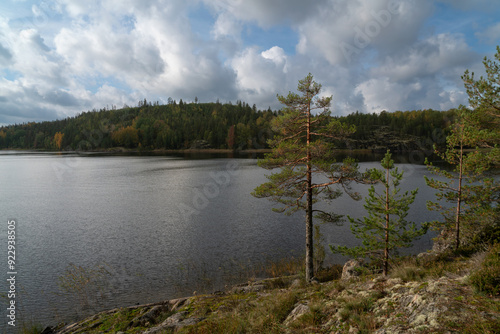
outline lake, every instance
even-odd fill
[[[0,248],[4,254],[2,294],[2,310],[7,309],[7,246],[8,220],[16,219],[16,301],[18,322],[36,322],[48,325],[71,321],[100,310],[159,301],[204,292],[212,292],[245,280],[258,272],[257,268],[270,261],[302,256],[305,248],[305,226],[303,213],[287,216],[272,212],[273,203],[249,195],[254,188],[265,181],[266,171],[258,167],[256,159],[222,157],[197,159],[193,156],[86,156],[4,151],[0,153],[1,216]],[[423,175],[428,173],[424,165],[404,163],[397,166],[406,172],[402,185],[403,190],[421,189],[407,219],[419,222],[427,221],[439,217],[425,209],[425,202],[433,197],[433,191],[425,186]],[[326,244],[356,245],[357,241],[346,224],[342,227],[321,225]],[[356,202],[345,195],[332,204],[337,213],[363,217],[363,201]],[[76,294],[75,285],[84,285],[77,276],[78,272],[85,277],[94,277],[98,283],[86,286],[86,290]],[[431,247],[430,235],[416,242],[411,252],[419,252]],[[346,258],[331,255],[327,247],[327,263],[342,263]],[[379,166],[378,162],[361,162],[361,170]],[[2,316],[0,331],[5,333],[8,319]],[[367,186],[357,185],[355,189],[367,195]],[[58,285],[65,282],[69,284],[65,290]]]

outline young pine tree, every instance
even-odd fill
[[[333,156],[334,148],[332,143],[334,139],[342,139],[354,132],[354,128],[346,126],[330,116],[329,109],[331,97],[317,97],[321,89],[321,85],[313,81],[311,73],[303,79],[299,81],[298,90],[302,95],[290,92],[287,97],[277,96],[280,102],[285,105],[279,116],[273,120],[272,127],[276,134],[273,140],[268,141],[273,151],[266,155],[265,159],[259,161],[259,166],[269,170],[278,169],[280,171],[267,176],[269,181],[256,188],[252,194],[259,198],[267,198],[283,205],[273,210],[290,215],[298,211],[306,211],[306,280],[310,281],[314,276],[313,215],[326,222],[339,222],[341,216],[333,213],[313,209],[313,204],[318,201],[321,197],[326,200],[333,200],[342,194],[341,189],[331,187],[337,185],[342,185],[349,195],[356,199],[358,195],[350,190],[349,183],[358,178],[358,165],[352,160],[346,160],[343,164],[335,163]],[[320,182],[316,183],[320,178],[313,179],[313,175],[322,175]]]
[[[426,233],[427,229],[426,225],[420,228],[416,227],[415,223],[406,221],[410,205],[414,202],[418,189],[405,193],[401,195],[399,185],[403,177],[403,172],[394,167],[394,162],[391,158],[391,154],[388,150],[381,163],[384,170],[374,168],[366,172],[367,176],[375,183],[379,183],[383,185],[382,191],[378,191],[374,185],[371,186],[364,206],[369,215],[361,219],[355,219],[348,217],[351,224],[351,229],[355,237],[362,240],[362,246],[350,248],[345,246],[334,247],[330,245],[332,252],[355,257],[368,257],[373,260],[382,260],[383,275],[388,274],[390,253],[399,248],[404,248],[412,246],[412,241]]]

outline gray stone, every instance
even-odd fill
[[[129,325],[129,327],[135,327],[142,326],[146,327],[157,322],[156,320],[161,314],[169,311],[169,309],[167,305],[158,305],[153,307],[148,311],[144,314],[133,319]]]
[[[184,312],[179,312],[174,314],[166,319],[162,324],[162,326],[168,326],[177,324],[182,321],[187,313],[186,311],[182,311]]]
[[[452,250],[454,246],[454,235],[453,231],[445,229],[441,231],[441,233],[434,240],[432,249],[432,253],[437,254],[443,253],[447,251]]]
[[[293,281],[290,286],[290,289],[300,288],[302,284],[300,279],[297,279],[293,280]]]
[[[171,307],[171,311],[176,311],[180,309],[182,307],[189,304],[190,302],[191,301],[187,298],[178,298],[180,299],[176,299],[170,300]]]
[[[185,318],[187,312],[179,312],[166,319],[163,323],[158,326],[149,329],[142,334],[150,334],[161,333],[166,330],[178,330],[186,326],[194,325],[206,318]]]
[[[351,334],[357,334],[359,333],[359,329],[353,326],[350,326],[348,333]]]
[[[239,286],[235,286],[231,291],[231,293],[243,293],[260,292],[264,290],[265,289],[265,285],[263,284],[251,284],[249,285]]]
[[[359,261],[355,260],[351,260],[347,261],[343,267],[341,280],[347,280],[359,276],[359,271],[355,270],[358,268],[361,268],[361,265]]]
[[[310,283],[313,284],[320,284],[319,280],[315,277],[313,277],[312,279],[311,277]]]
[[[310,307],[302,303],[299,303],[295,305],[295,307],[290,313],[285,320],[284,323],[286,326],[293,322],[305,314],[310,311]]]
[[[389,279],[385,282],[389,285],[391,285],[402,284],[403,282],[404,281],[400,278],[392,278],[390,279]]]

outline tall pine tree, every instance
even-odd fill
[[[446,139],[446,150],[443,152],[435,151],[447,164],[451,166],[451,170],[437,167],[426,161],[429,170],[440,178],[435,179],[425,176],[427,185],[437,190],[436,196],[437,202],[428,201],[427,205],[430,210],[440,211],[444,218],[443,222],[437,221],[433,222],[433,229],[440,231],[445,239],[447,234],[454,233],[453,245],[456,250],[460,247],[463,227],[469,234],[477,232],[481,229],[480,223],[491,219],[478,219],[481,217],[492,216],[494,212],[492,204],[498,196],[498,183],[492,179],[484,177],[484,173],[490,166],[491,160],[477,147],[487,136],[487,130],[481,129],[475,116],[471,111],[462,106],[457,112],[457,119],[450,127],[450,133]],[[441,202],[448,202],[448,205]]]
[[[273,120],[272,127],[276,134],[273,140],[269,142],[272,152],[266,155],[265,159],[259,161],[259,166],[269,170],[278,169],[280,171],[267,176],[269,181],[257,187],[252,194],[260,198],[267,198],[283,205],[273,210],[289,214],[299,211],[305,211],[306,217],[306,280],[311,281],[314,272],[313,215],[326,222],[339,222],[341,216],[334,213],[313,209],[313,204],[318,201],[321,197],[326,200],[333,200],[342,194],[341,189],[331,187],[339,184],[354,198],[358,197],[357,193],[352,192],[349,183],[358,178],[358,166],[353,160],[347,159],[342,164],[334,163],[333,152],[333,140],[340,140],[353,133],[356,129],[346,126],[330,116],[329,108],[332,97],[317,97],[322,86],[314,81],[311,74],[299,81],[298,90],[302,95],[290,92],[287,96],[278,96],[279,101],[285,105],[278,117]],[[313,180],[314,175],[322,176]]]

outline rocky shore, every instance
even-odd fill
[[[462,256],[446,257],[426,254],[408,259],[394,267],[390,276],[373,275],[352,262],[346,264],[342,276],[328,281],[306,284],[300,276],[285,277],[253,281],[234,287],[226,292],[175,299],[152,304],[115,309],[97,314],[77,323],[45,329],[42,334],[105,333],[279,333],[471,333],[500,333],[500,297],[477,293],[469,281],[469,276],[483,263],[485,252],[467,257]]]

